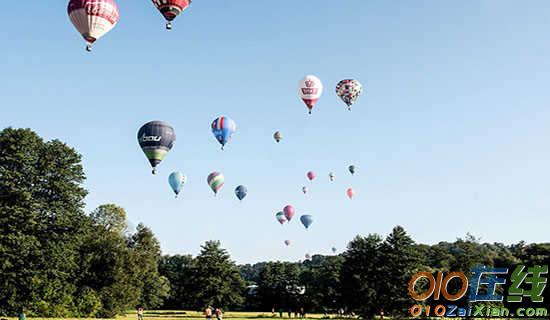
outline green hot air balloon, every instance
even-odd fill
[[[175,130],[168,123],[161,121],[152,121],[143,125],[139,130],[137,136],[139,144],[153,168],[152,173],[156,175],[156,166],[162,161],[173,146],[176,140]]]

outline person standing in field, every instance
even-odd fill
[[[210,305],[205,309],[204,313],[206,320],[212,320],[212,307]]]
[[[216,317],[217,320],[223,320],[223,314],[221,309],[217,308],[215,311]]]
[[[143,320],[143,316],[144,310],[142,307],[138,307],[137,312],[138,320]]]

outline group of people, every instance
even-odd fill
[[[306,318],[306,313],[303,307],[302,307],[298,310],[294,310],[293,312],[290,308],[287,313],[288,314],[288,318],[292,318],[292,314],[294,314],[294,318]],[[282,309],[279,309],[279,315],[282,319],[284,313]],[[272,316],[275,316],[275,308],[273,308],[272,311]]]
[[[217,320],[223,320],[223,313],[221,309],[219,308],[215,308],[210,305],[205,309],[204,313],[206,320],[212,320],[213,318],[213,316],[215,316]]]

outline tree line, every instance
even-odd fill
[[[152,230],[141,224],[134,230],[128,230],[125,210],[114,204],[105,204],[89,213],[84,212],[84,198],[88,192],[82,186],[85,178],[80,155],[72,148],[57,140],[45,141],[30,129],[7,129],[0,131],[0,315],[15,315],[23,310],[29,315],[48,317],[112,317],[135,307],[200,310],[209,304],[225,309],[294,312],[302,308],[308,312],[334,313],[339,310],[370,318],[382,311],[389,316],[404,317],[412,302],[407,293],[407,283],[416,271],[469,271],[473,266],[506,267],[521,263],[528,265],[548,265],[550,261],[550,244],[530,244],[520,243],[512,245],[482,243],[470,235],[452,242],[443,242],[433,245],[418,244],[398,225],[384,238],[376,234],[354,237],[341,255],[313,255],[310,260],[295,262],[263,262],[238,266],[218,241],[209,241],[204,244],[199,255],[162,255],[159,243]]]

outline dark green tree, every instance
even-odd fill
[[[301,303],[301,295],[304,294],[304,289],[300,283],[300,268],[297,263],[281,262],[268,262],[260,273],[258,284],[257,295],[259,302],[260,308],[264,310],[270,310],[274,308],[279,311],[296,310]]]
[[[160,274],[168,279],[170,288],[168,297],[164,301],[163,309],[185,309],[194,307],[191,295],[191,280],[193,273],[194,260],[191,255],[172,255],[174,256],[164,255],[159,262],[159,270]]]

